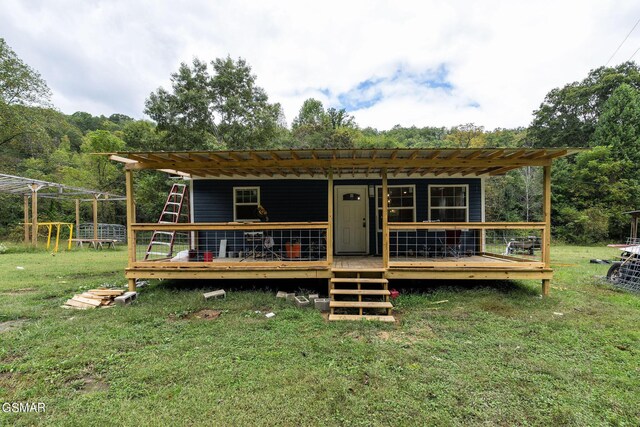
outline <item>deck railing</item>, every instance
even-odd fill
[[[546,245],[545,224],[540,222],[532,223],[523,222],[501,223],[476,222],[466,223],[423,222],[425,223],[389,223],[386,235],[388,243],[384,263],[389,267],[417,267],[504,267],[519,268],[544,267]]]
[[[129,255],[130,267],[142,266],[193,267],[236,267],[241,268],[264,267],[328,267],[330,260],[327,256],[326,238],[328,227],[328,222],[255,222],[253,223],[161,223],[138,223],[131,226],[134,241],[129,243]]]

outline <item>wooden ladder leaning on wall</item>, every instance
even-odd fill
[[[188,213],[184,205],[188,206],[188,186],[185,184],[173,184],[169,193],[158,222],[160,224],[179,223],[181,219],[186,217],[188,222]],[[150,256],[154,255],[163,258],[170,258],[173,253],[173,248],[176,236],[176,231],[159,231],[155,230],[153,233],[145,255],[144,260],[148,260]]]

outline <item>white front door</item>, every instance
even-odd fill
[[[350,253],[357,254],[367,254],[367,248],[368,223],[367,218],[367,203],[368,197],[367,190],[367,186],[335,186],[335,232],[334,236],[335,248],[335,253],[340,254]]]

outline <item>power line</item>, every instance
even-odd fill
[[[639,50],[640,52],[640,47],[637,49],[636,50],[627,61],[627,62],[632,60],[634,56],[638,53]]]
[[[605,67],[607,66],[628,38],[638,25],[640,22],[640,17],[631,30],[626,36],[613,53],[605,65]]]

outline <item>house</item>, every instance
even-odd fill
[[[550,174],[553,159],[572,154],[576,149],[452,149],[275,150],[257,151],[174,152],[123,152],[111,154],[111,159],[125,164],[127,195],[129,262],[126,272],[130,288],[135,290],[135,279],[150,278],[232,279],[255,278],[317,278],[328,279],[334,318],[366,317],[367,310],[389,309],[387,279],[541,279],[543,295],[548,295],[553,272],[550,266]],[[529,166],[543,167],[543,222],[485,222],[485,184],[488,177]],[[147,169],[161,170],[183,178],[173,189],[160,223],[142,224],[135,221],[134,172]],[[357,313],[343,316],[334,313],[334,309],[355,308]],[[357,299],[355,306],[339,300],[338,295],[350,295]],[[383,295],[384,302],[368,301],[370,295]],[[175,222],[185,211],[188,199],[188,214],[183,221]]]

